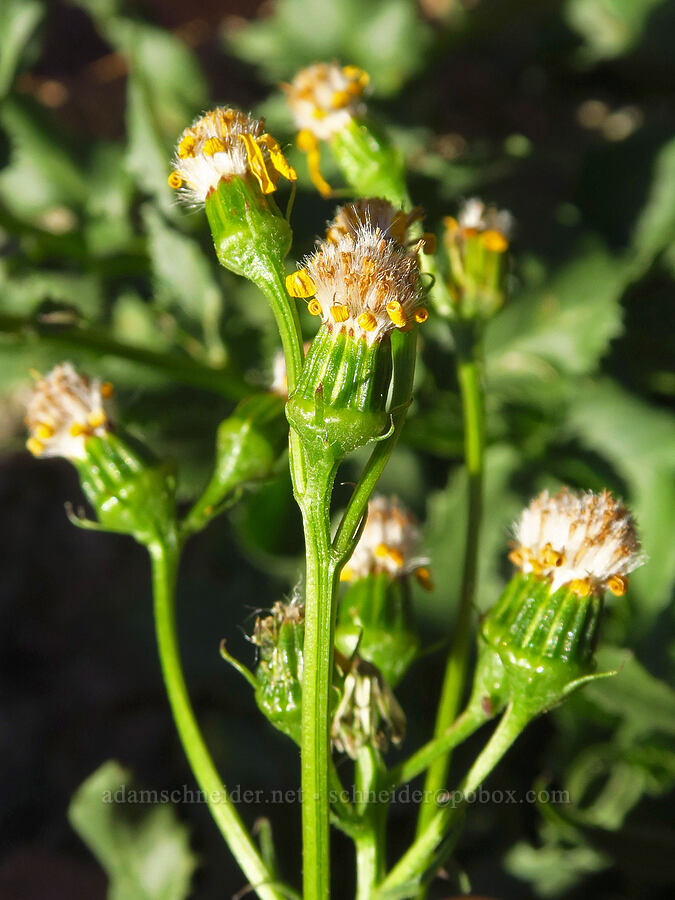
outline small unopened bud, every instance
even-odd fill
[[[306,261],[305,267],[287,278],[287,289],[292,296],[310,298],[307,309],[321,318],[322,324],[311,346],[296,389],[287,406],[287,415],[292,426],[305,440],[331,452],[337,458],[387,432],[389,421],[385,408],[392,372],[392,361],[389,337],[393,329],[406,330],[427,319],[416,258],[375,226],[361,224],[355,233],[349,232],[325,242]]]
[[[488,697],[500,699],[502,705],[510,701],[528,718],[555,706],[575,689],[594,677],[595,662],[594,658],[605,590],[621,595],[627,589],[627,575],[644,561],[634,522],[628,510],[615,501],[609,493],[574,493],[565,489],[553,497],[545,492],[533,500],[514,527],[515,547],[510,557],[520,571],[512,578],[495,607],[486,614],[480,629],[481,660],[476,677]]]
[[[186,533],[193,533],[201,528],[219,511],[223,503],[236,488],[268,478],[273,474],[288,437],[288,427],[284,412],[284,398],[271,392],[253,395],[240,403],[232,414],[220,423],[217,433],[215,462],[212,476],[201,496],[184,521],[183,528]]]
[[[448,216],[444,221],[445,227],[444,243],[449,263],[449,290],[454,306],[455,313],[460,319],[489,318],[503,305],[505,297],[505,283],[507,271],[509,242],[514,222],[509,213],[486,205],[480,199],[472,198],[466,202],[457,219]]]
[[[340,700],[333,718],[331,733],[334,748],[355,759],[359,750],[367,746],[384,753],[391,744],[398,747],[405,735],[406,721],[404,713],[381,672],[357,654],[350,659],[338,658],[336,661],[344,676]]]
[[[84,492],[96,511],[102,529],[133,535],[140,543],[149,544],[161,539],[174,529],[175,515],[174,503],[175,476],[171,467],[154,460],[149,452],[130,439],[121,437],[112,430],[105,404],[112,393],[112,385],[79,374],[70,363],[61,363],[38,382],[28,403],[26,421],[31,434],[27,444],[30,451],[37,457],[61,456],[73,463],[77,469]]]
[[[256,673],[256,700],[260,709],[272,724],[295,741],[300,743],[304,633],[304,605],[296,601],[286,603],[279,601],[274,606],[269,615],[256,619],[252,640],[259,649],[260,658]]]

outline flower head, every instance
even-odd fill
[[[391,689],[377,668],[357,655],[348,660],[342,660],[336,653],[336,661],[341,669],[344,665],[345,675],[341,698],[332,721],[331,734],[333,744],[337,750],[355,758],[362,747],[369,746],[385,752],[390,742],[397,746],[401,743],[405,735],[406,721],[405,715]]]
[[[350,123],[352,119],[362,116],[366,112],[362,97],[369,80],[367,73],[355,66],[342,66],[334,63],[317,63],[298,71],[291,83],[283,86],[296,126],[300,132],[307,132],[319,140],[328,140]]]
[[[360,199],[337,208],[334,218],[327,224],[326,241],[337,243],[346,235],[356,236],[363,227],[379,230],[402,247],[410,249],[414,253],[422,250],[426,253],[434,252],[435,240],[433,235],[426,233],[418,240],[409,240],[409,230],[414,223],[424,218],[424,212],[421,207],[415,207],[408,213],[395,207],[385,199],[375,198],[371,199]]]
[[[565,488],[553,496],[545,491],[531,502],[514,526],[514,548],[510,555],[511,561],[525,573],[533,573],[536,577],[549,580],[552,592],[565,585],[582,596],[602,593],[606,588],[619,597],[627,590],[627,575],[644,562],[634,520],[628,509],[616,501],[609,492],[572,492]]]
[[[174,158],[174,169],[169,178],[169,185],[178,190],[187,201],[196,204],[204,203],[209,193],[217,187],[220,180],[254,175],[263,194],[274,192],[281,174],[291,182],[297,179],[295,171],[288,163],[277,141],[264,130],[264,122],[234,109],[219,107],[203,115],[181,134]]]
[[[427,560],[417,555],[420,542],[420,531],[414,516],[394,497],[375,496],[369,503],[366,522],[360,539],[349,561],[342,571],[341,580],[355,581],[374,573],[385,572],[394,577],[415,573],[423,584],[430,586],[429,572],[426,566]]]
[[[90,380],[77,372],[71,363],[65,362],[58,365],[46,376],[38,381],[27,405],[26,423],[31,434],[27,442],[28,449],[36,456],[61,456],[71,460],[85,458],[85,439],[93,435],[103,437],[109,430],[108,419],[104,407],[104,400],[112,395],[112,385],[97,379]]]
[[[370,345],[381,340],[395,328],[407,330],[414,322],[423,323],[429,316],[422,304],[423,295],[421,290],[417,260],[378,226],[371,224],[358,224],[354,230],[322,243],[314,254],[306,259],[304,268],[289,276],[286,281],[287,290],[294,297],[314,297],[308,304],[309,311],[321,317],[323,323],[335,334],[344,333],[363,339]]]
[[[512,234],[514,224],[512,214],[506,210],[499,210],[496,206],[487,204],[479,198],[474,197],[467,199],[458,216],[458,223],[461,228],[483,232],[493,231],[499,233],[508,241]]]

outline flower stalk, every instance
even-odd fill
[[[482,357],[483,353],[482,329],[479,323],[473,322],[462,328],[458,344],[457,373],[462,403],[464,426],[464,451],[467,476],[467,495],[468,507],[460,602],[445,670],[434,733],[436,740],[441,739],[452,724],[459,709],[465,684],[471,640],[472,611],[476,587],[477,561],[481,526],[485,445],[485,419]],[[450,763],[449,747],[429,768],[425,783],[426,796],[433,796],[445,787]],[[418,835],[423,832],[434,812],[433,805],[426,803],[421,806],[418,823]]]
[[[178,538],[169,536],[165,541],[152,543],[148,548],[152,564],[152,576],[156,635],[162,672],[172,713],[181,742],[196,781],[206,797],[211,814],[238,863],[261,900],[281,900],[287,894],[275,882],[242,821],[212,760],[196,720],[183,675],[176,631],[175,608],[175,585],[179,560]]]

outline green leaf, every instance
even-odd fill
[[[558,269],[541,285],[526,289],[508,304],[488,330],[486,359],[490,378],[497,380],[502,376],[531,375],[552,379],[559,373],[582,374],[594,370],[612,338],[620,334],[622,315],[619,299],[632,276],[632,265],[628,260],[618,259],[599,246],[582,247],[568,264]]]
[[[0,98],[4,97],[10,89],[16,71],[20,63],[22,55],[32,35],[44,14],[44,3],[39,0],[3,0],[0,10]]]
[[[121,799],[142,793],[130,786],[130,773],[114,761],[109,761],[99,768],[76,792],[69,807],[69,821],[100,862],[110,879],[108,900],[183,900],[189,893],[192,874],[196,866],[196,858],[189,847],[187,828],[177,820],[174,809],[167,803],[137,806]]]
[[[675,241],[675,139],[666,143],[660,150],[653,164],[653,176],[648,198],[636,224],[632,243],[638,255],[638,260],[641,267],[647,266],[656,255]]]
[[[592,62],[620,56],[635,47],[640,40],[648,19],[653,10],[664,2],[664,0],[568,0],[565,10],[565,16],[568,22],[586,41],[581,57],[585,60]]]
[[[317,3],[313,0],[278,0],[271,15],[262,20],[242,26],[229,35],[229,43],[237,55],[260,68],[268,81],[291,78],[298,69],[318,61],[338,60],[343,63],[359,65],[371,74],[374,89],[382,95],[395,93],[408,78],[422,66],[430,35],[429,30],[421,18],[416,4],[410,0],[371,0],[367,4],[357,0],[334,0],[330,3]]]
[[[505,858],[505,866],[511,874],[531,884],[537,895],[544,897],[556,897],[573,887],[578,881],[587,876],[603,870],[611,863],[609,858],[588,846],[565,847],[556,843],[536,848],[524,842],[519,842],[510,849]]]
[[[651,407],[607,379],[582,385],[568,414],[566,428],[586,447],[608,459],[629,486],[630,494],[626,498],[636,516],[648,561],[631,576],[629,599],[634,599],[636,613],[634,625],[638,632],[644,634],[656,614],[667,605],[675,573],[675,548],[671,539],[675,522],[675,480],[673,476],[673,447],[675,443],[675,423],[666,411]]]

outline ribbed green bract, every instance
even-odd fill
[[[369,121],[361,120],[353,120],[330,140],[330,148],[339,167],[346,180],[359,197],[381,197],[396,206],[406,206],[407,192],[405,184],[405,162],[403,154]]]
[[[98,521],[104,530],[128,534],[144,545],[165,540],[175,527],[175,472],[171,465],[153,460],[144,448],[137,447],[135,443],[116,434],[109,433],[102,437],[89,436],[85,442],[86,458],[75,462],[85,494],[96,511]]]
[[[340,600],[336,633],[336,646],[346,657],[352,657],[357,648],[360,656],[377,667],[391,687],[396,687],[419,652],[420,640],[414,625],[411,609],[410,587],[407,578],[394,577],[384,572],[369,575],[354,582]]]
[[[216,188],[206,198],[205,209],[211,230],[218,260],[226,268],[255,282],[269,278],[269,259],[283,260],[291,247],[292,232],[288,222],[283,216],[271,194],[263,194],[256,179],[250,174],[221,180]]]
[[[591,679],[605,675],[594,675],[595,666],[594,653],[602,607],[602,597],[593,594],[583,597],[565,586],[552,593],[548,581],[534,577],[517,574],[512,578],[495,607],[487,613],[481,624],[479,638],[480,653],[475,685],[481,684],[488,702],[501,707],[510,701],[527,720],[559,703],[575,689]]]
[[[336,461],[355,449],[386,433],[391,419],[386,411],[386,402],[392,371],[391,345],[388,337],[369,346],[365,339],[341,333],[334,334],[327,325],[322,325],[311,345],[297,386],[286,407],[286,413],[291,426],[300,436],[305,444],[324,454],[330,453]]]
[[[509,263],[509,250],[494,250],[485,245],[484,232],[466,233],[466,229],[460,239],[446,238],[445,246],[449,262],[449,276],[448,289],[452,298],[454,313],[461,319],[489,319],[503,306],[506,295],[506,279]]]

